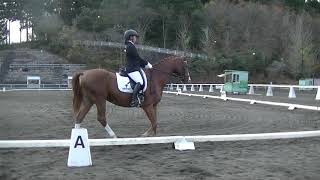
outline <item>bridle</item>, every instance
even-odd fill
[[[157,71],[159,72],[167,75],[176,77],[181,78],[183,77],[184,79],[184,75],[179,75],[169,72],[165,71],[155,67],[154,66],[151,70],[150,68],[150,74],[149,78],[150,86],[149,85],[150,89],[152,95],[153,92],[151,91],[154,90],[150,87],[152,87],[152,80],[151,82],[153,71]],[[188,72],[188,80],[191,81],[191,79],[189,71]]]
[[[164,71],[160,69],[154,67],[154,68],[151,69],[151,71],[155,70],[160,72],[164,74],[171,75],[175,77],[182,78],[184,78],[184,75],[178,75],[173,73],[173,74],[169,72]],[[188,80],[191,81],[191,79],[189,71],[187,72]]]

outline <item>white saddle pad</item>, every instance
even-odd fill
[[[133,90],[130,85],[130,81],[128,77],[119,76],[121,75],[118,73],[116,73],[117,80],[117,84],[118,88],[121,92],[128,93],[132,93],[133,91]],[[147,88],[147,79],[144,71],[142,70],[141,69],[143,80],[144,78],[144,83],[145,83],[144,85],[143,92],[145,92]]]

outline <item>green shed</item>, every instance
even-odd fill
[[[300,79],[299,81],[299,85],[302,86],[313,86],[314,84],[314,79],[309,78],[307,79]],[[299,88],[299,90],[314,90],[311,88]]]
[[[246,94],[248,91],[248,72],[246,71],[230,70],[226,70],[225,69],[224,74],[218,75],[220,77],[224,77],[224,91],[228,93],[239,94]]]

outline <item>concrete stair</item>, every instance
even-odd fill
[[[67,61],[62,58],[42,50],[19,49],[10,52],[12,56],[7,56],[6,61],[1,61],[6,63],[0,63],[3,70],[2,74],[0,71],[0,80],[2,80],[2,83],[19,84],[26,84],[26,80],[28,75],[35,76],[40,76],[42,84],[61,84],[67,82],[67,77],[73,75],[74,73],[85,69],[85,65],[67,64]]]

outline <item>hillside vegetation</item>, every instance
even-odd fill
[[[31,26],[34,31],[30,34],[28,40],[33,41],[32,46],[38,48],[45,48],[66,58],[72,63],[85,63],[92,67],[103,67],[109,69],[116,70],[125,63],[122,50],[109,48],[99,49],[90,49],[71,45],[73,40],[91,40],[123,42],[123,32],[130,28],[136,29],[140,34],[140,44],[186,51],[205,54],[209,56],[209,60],[194,59],[190,60],[189,64],[192,74],[197,81],[216,81],[215,75],[226,69],[248,70],[250,74],[250,79],[255,82],[279,82],[311,77],[319,77],[320,67],[320,3],[316,0],[248,0],[228,0],[224,1],[216,0],[155,0],[151,1],[145,0],[85,0],[70,1],[66,0],[55,1],[47,0],[22,0],[20,1],[8,1],[0,23],[3,27],[2,20],[20,20],[25,27]],[[142,56],[154,62],[163,56],[142,52]],[[2,33],[1,37],[5,42],[6,34]]]

